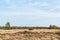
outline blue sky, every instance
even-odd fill
[[[54,25],[60,26],[60,0],[0,0],[0,25],[5,25],[5,23],[9,21],[13,27],[14,25],[17,26],[47,26],[51,24]]]

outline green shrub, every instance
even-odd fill
[[[52,29],[56,29],[58,27],[55,25],[50,25],[49,28]]]

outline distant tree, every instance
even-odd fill
[[[10,28],[10,22],[7,22],[5,27],[8,29]]]
[[[50,25],[49,28],[52,29],[56,29],[58,27],[55,25]]]
[[[7,21],[6,26],[10,27],[10,22],[8,22]]]

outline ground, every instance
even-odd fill
[[[0,29],[0,40],[60,40],[60,29],[35,29],[31,30],[25,29],[14,29],[6,30]]]

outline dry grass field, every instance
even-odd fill
[[[31,30],[25,29],[14,29],[6,30],[0,29],[0,40],[60,40],[60,29],[35,29]]]

